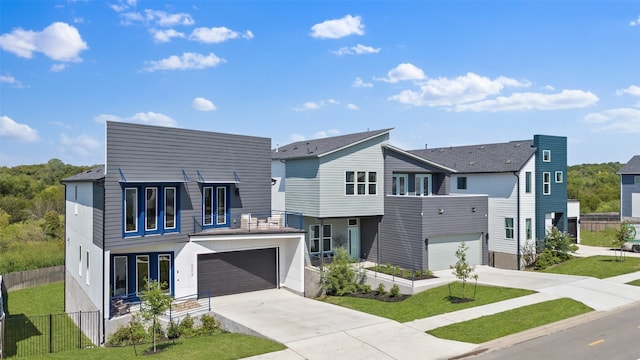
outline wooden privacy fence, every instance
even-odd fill
[[[50,283],[64,281],[65,268],[64,264],[59,266],[24,271],[5,274],[3,276],[3,280],[6,291],[10,292],[16,290],[29,288],[40,285],[48,284]]]

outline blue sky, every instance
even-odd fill
[[[273,147],[294,141],[392,127],[391,143],[405,149],[476,144],[531,139],[536,134],[568,136],[569,164],[627,161],[640,151],[637,140],[640,135],[640,1],[370,1],[252,1],[38,1],[0,1],[0,166],[43,163],[54,157],[68,163],[86,165],[104,163],[104,120],[114,120],[271,137]]]

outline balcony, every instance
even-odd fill
[[[230,216],[230,223],[228,227],[224,226],[204,229],[197,218],[193,216],[193,234],[206,234],[210,233],[221,234],[265,233],[270,233],[300,231],[303,227],[303,217],[301,213],[278,211],[274,210],[269,213],[245,213],[235,216]]]

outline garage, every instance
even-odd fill
[[[277,262],[277,248],[271,248],[261,249],[238,251],[203,254],[198,254],[198,292],[200,297],[207,297],[206,291],[210,291],[212,297],[254,291],[276,288],[278,283]]]
[[[454,265],[458,259],[455,255],[460,243],[464,241],[469,248],[467,251],[467,259],[470,265],[477,265],[482,263],[482,253],[481,234],[465,234],[461,235],[453,235],[428,238],[428,267],[431,271],[449,269],[450,265]]]

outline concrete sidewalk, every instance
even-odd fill
[[[478,345],[441,339],[425,334],[428,330],[546,301],[567,297],[581,302],[597,311],[584,316],[585,319],[629,306],[640,301],[640,288],[624,284],[630,281],[640,279],[640,272],[633,273],[602,280],[589,277],[497,269],[486,266],[477,266],[478,284],[529,289],[538,293],[500,302],[402,323],[294,295],[284,290],[270,290],[215,298],[213,306],[216,316],[230,319],[260,335],[283,343],[288,349],[278,352],[256,356],[250,359],[282,359],[286,360],[347,358],[352,359],[446,359],[487,347],[486,343]],[[580,246],[579,253],[584,256],[605,255],[613,256],[611,249]],[[570,326],[580,320],[572,319],[543,327],[548,332]],[[435,271],[439,283],[456,280],[450,270]],[[421,280],[414,285],[428,287],[429,280]],[[490,342],[504,347],[508,337],[504,341]]]

